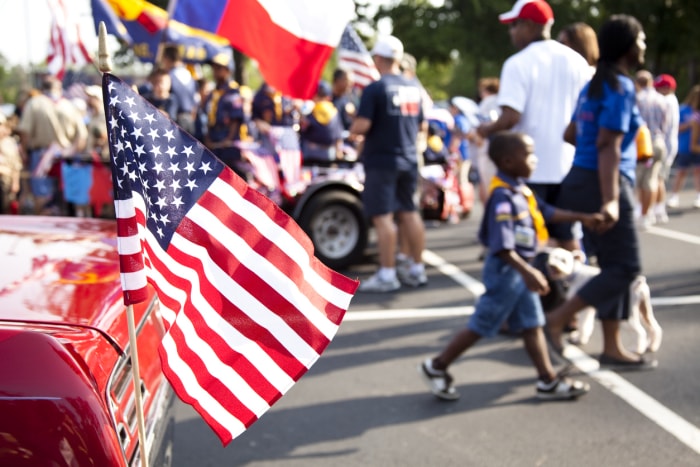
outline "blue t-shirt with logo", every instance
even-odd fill
[[[581,91],[573,118],[576,123],[577,132],[576,137],[576,150],[572,166],[593,170],[598,170],[598,154],[597,141],[599,129],[603,128],[616,132],[624,133],[621,148],[621,158],[619,169],[622,175],[634,182],[637,159],[636,140],[637,129],[643,124],[636,102],[636,96],[634,84],[630,78],[623,75],[618,75],[619,90],[613,90],[608,83],[604,83],[602,98],[590,99],[588,95],[589,83]]]
[[[420,124],[423,120],[420,86],[400,75],[382,75],[380,80],[373,82],[365,88],[362,94],[357,115],[371,120],[371,126],[365,137],[362,155],[362,160],[365,168],[373,168],[407,170],[415,168],[417,163],[417,155],[416,140]]]
[[[691,154],[691,129],[689,128],[683,131],[679,131],[678,138],[678,154]],[[686,104],[682,104],[679,109],[680,116],[679,123],[682,124],[691,122],[693,120],[694,112],[691,106]]]

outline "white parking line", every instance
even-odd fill
[[[693,235],[675,231],[668,229],[654,226],[648,227],[647,233],[655,234],[656,235],[697,245],[700,245],[700,237]]]
[[[612,371],[600,370],[598,361],[594,359],[577,347],[569,345],[565,348],[565,355],[574,365],[593,379],[697,453],[700,454],[700,429],[669,409],[653,398]],[[398,319],[435,318],[472,315],[475,307],[466,305],[460,307],[378,310],[347,312],[343,321],[360,321]],[[424,261],[452,279],[470,292],[476,297],[482,294],[485,289],[481,282],[466,274],[434,253],[426,250],[423,255]],[[652,300],[652,305],[657,306],[683,305],[700,303],[700,296],[688,296],[684,297],[662,297]],[[667,236],[692,243],[696,240],[700,245],[700,238],[684,234],[678,234],[684,238]],[[669,232],[675,235],[679,233],[654,227],[648,231],[665,235]]]

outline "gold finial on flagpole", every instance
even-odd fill
[[[112,71],[112,62],[111,57],[107,49],[107,32],[105,23],[102,20],[99,24],[98,33],[98,68],[100,72],[104,73]]]

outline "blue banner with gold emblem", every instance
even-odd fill
[[[206,62],[219,53],[230,53],[229,49],[230,45],[228,40],[222,37],[200,29],[193,28],[177,21],[170,20],[166,11],[144,0],[91,0],[92,10],[96,31],[100,22],[104,21],[108,32],[129,45],[138,59],[144,62],[155,62],[159,43],[170,43],[178,45],[181,49],[183,60],[190,63],[197,63]]]

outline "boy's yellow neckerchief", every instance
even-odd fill
[[[540,245],[546,244],[549,238],[548,232],[546,227],[544,218],[538,206],[536,197],[530,188],[523,184],[520,190],[527,200],[529,213],[532,218],[536,234]],[[503,187],[510,189],[512,191],[516,191],[516,189],[497,175],[492,178],[489,188],[489,197],[496,188]]]

